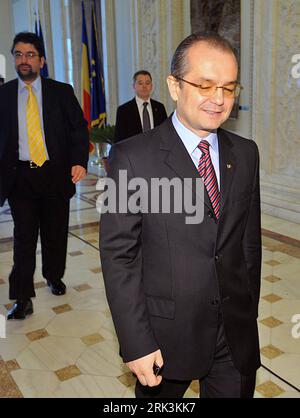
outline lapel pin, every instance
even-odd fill
[[[227,164],[227,168],[230,169],[232,168],[232,164],[228,163]]]

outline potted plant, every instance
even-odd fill
[[[90,164],[97,165],[102,163],[107,173],[108,163],[107,159],[109,152],[110,147],[113,143],[114,137],[115,126],[108,125],[100,128],[98,127],[94,127],[90,128],[89,133],[89,137],[90,141],[95,145],[95,151],[97,158]]]

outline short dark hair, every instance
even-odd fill
[[[136,72],[133,77],[133,82],[135,83],[137,79],[138,76],[141,75],[146,75],[150,77],[150,78],[152,82],[152,77],[150,73],[148,71],[144,70],[140,70]]]
[[[236,53],[233,47],[229,41],[216,33],[212,32],[197,32],[190,35],[181,42],[178,46],[173,56],[171,64],[171,73],[175,78],[180,77],[182,78],[187,70],[187,60],[186,58],[188,50],[195,44],[201,42],[205,42],[213,48],[218,49],[225,52],[232,53],[236,58]]]
[[[45,53],[43,45],[40,39],[35,33],[29,32],[21,32],[16,35],[13,41],[13,45],[11,49],[11,53],[13,54],[16,44],[20,42],[27,44],[31,44],[34,45],[35,49],[37,50],[40,57],[45,57]]]

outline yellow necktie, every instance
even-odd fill
[[[32,90],[32,85],[25,86],[28,90],[28,97],[26,111],[26,116],[28,137],[29,149],[31,161],[32,161],[39,166],[42,166],[47,159],[46,151],[43,139],[39,110],[38,103],[36,98]]]

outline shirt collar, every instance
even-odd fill
[[[146,102],[150,105],[151,105],[150,98],[150,96],[148,100],[144,100],[137,96],[135,96],[136,101],[138,106],[141,107],[143,107],[143,103]]]
[[[177,116],[176,110],[175,109],[172,119],[173,124],[178,134],[184,143],[189,153],[192,154],[199,144],[202,139],[205,139],[210,145],[214,151],[218,152],[218,140],[217,135],[214,131],[205,137],[201,138],[189,129],[184,126],[180,121]]]
[[[42,77],[38,76],[31,85],[32,85],[34,91],[36,92],[40,90],[41,88],[41,78]],[[19,77],[18,78],[19,91],[22,91],[26,89],[27,84]]]

